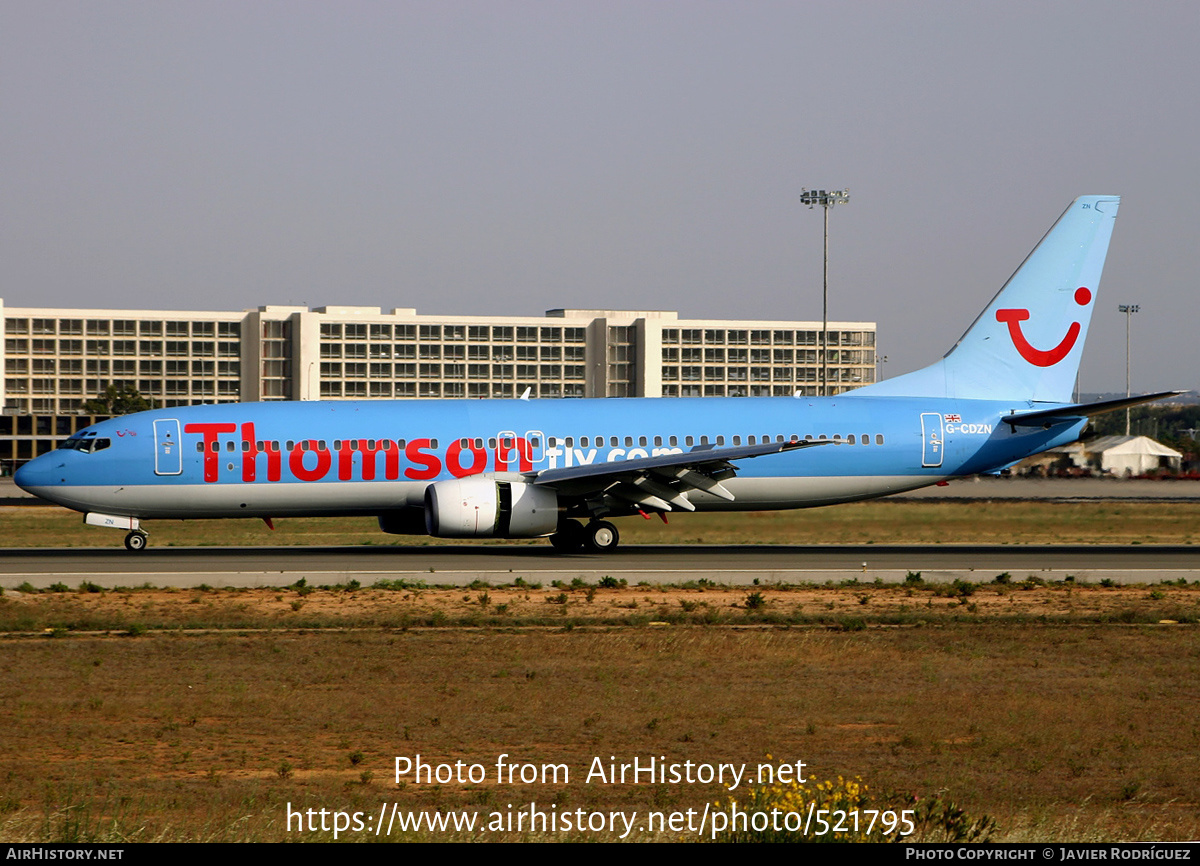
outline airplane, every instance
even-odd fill
[[[406,400],[233,403],[154,410],[104,420],[77,433],[16,471],[15,483],[36,496],[83,513],[85,524],[126,529],[125,547],[138,552],[148,545],[142,520],[253,517],[266,521],[295,516],[372,515],[383,532],[454,538],[548,538],[558,551],[603,553],[617,549],[620,534],[610,517],[681,512],[790,509],[864,500],[1009,467],[1025,457],[1078,440],[1090,416],[1180,393],[1173,391],[1086,404],[1071,403],[1071,394],[1119,203],[1117,195],[1076,198],[951,350],[931,366],[831,397],[638,398],[530,400]]]

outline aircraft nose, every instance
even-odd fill
[[[62,463],[60,456],[56,465],[54,454],[45,454],[19,467],[14,475],[14,481],[18,487],[25,491],[36,495],[38,490],[61,482],[61,476],[56,476],[57,465]]]

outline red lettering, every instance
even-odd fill
[[[529,440],[524,438],[518,438],[517,443],[519,470],[521,472],[533,472],[532,449]]]
[[[352,479],[353,453],[353,440],[342,440],[338,452],[338,476],[339,480],[346,481]]]
[[[381,453],[385,455],[384,476],[389,480],[396,480],[399,475],[399,451],[394,442],[386,439],[376,440],[358,439],[360,440],[343,440],[339,450],[338,473],[339,480],[352,480],[354,455],[356,450],[360,453],[362,480],[375,480],[378,462],[375,456]]]
[[[315,453],[317,457],[316,466],[312,469],[305,468],[304,457],[307,452],[297,445],[291,452],[289,456],[289,466],[292,473],[299,481],[316,481],[322,479],[329,471],[332,465],[332,454],[327,450],[318,448],[318,440],[307,440],[311,453]]]
[[[384,470],[385,478],[392,481],[399,477],[399,450],[393,440],[376,440],[376,448],[368,448],[369,440],[358,440],[358,449],[362,454],[363,480],[375,480],[377,465],[376,455],[381,452],[385,455],[385,466]]]
[[[218,480],[219,458],[218,452],[213,448],[219,434],[236,432],[237,425],[233,423],[189,423],[184,426],[184,433],[200,433],[203,437],[203,444],[204,458],[203,462],[205,483],[213,483]]]
[[[446,458],[446,467],[452,475],[459,478],[483,472],[487,465],[488,455],[484,449],[475,445],[473,440],[468,440],[468,445],[466,449],[462,446],[462,440],[454,440],[447,449]],[[468,450],[471,455],[471,465],[467,467],[462,466],[461,458],[464,450]]]
[[[253,422],[241,424],[241,432],[243,444],[242,469],[242,481],[247,482],[252,482],[256,480],[256,460],[259,453]],[[279,451],[267,450],[267,480],[273,482],[281,480],[281,455]],[[263,444],[268,447],[267,443]]]
[[[496,471],[508,471],[513,450],[517,451],[518,471],[525,472],[533,470],[532,458],[532,450],[530,442],[521,436],[516,438],[505,436],[498,440],[495,452],[495,463]]]
[[[441,462],[436,455],[423,453],[421,449],[429,449],[431,445],[431,439],[416,439],[408,442],[405,451],[407,459],[412,463],[425,467],[424,469],[416,469],[411,467],[405,470],[405,476],[415,480],[428,480],[434,478],[441,470]]]

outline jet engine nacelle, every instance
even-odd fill
[[[500,481],[493,478],[475,476],[436,482],[425,490],[425,517],[427,530],[431,536],[449,538],[488,537],[523,538],[546,536],[556,531],[559,518],[557,495],[555,491],[519,481]]]

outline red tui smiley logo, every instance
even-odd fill
[[[1073,348],[1081,330],[1080,322],[1072,322],[1061,342],[1050,350],[1040,350],[1031,345],[1022,332],[1020,322],[1031,318],[1028,309],[1001,309],[996,311],[996,320],[1008,324],[1009,333],[1014,345],[1021,357],[1035,366],[1048,367],[1059,363]],[[1080,287],[1075,291],[1074,300],[1078,305],[1085,306],[1092,300],[1091,291],[1085,287]]]

